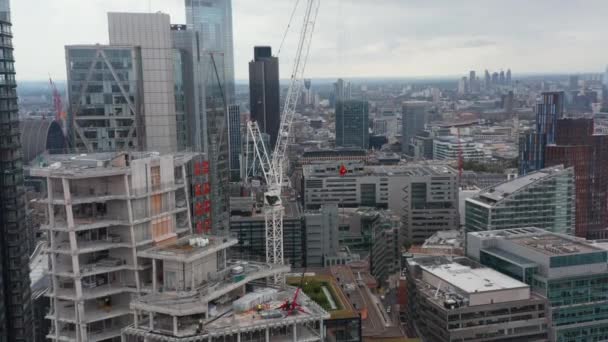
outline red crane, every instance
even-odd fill
[[[61,96],[55,84],[52,79],[52,78],[49,77],[49,81],[52,92],[54,109],[55,109],[55,120],[59,122],[64,122],[66,118],[66,114],[63,110],[63,106]]]

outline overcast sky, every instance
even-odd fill
[[[322,5],[307,75],[311,77],[407,77],[465,75],[471,68],[481,72],[485,69],[495,70],[511,68],[514,73],[547,72],[601,72],[608,63],[607,24],[608,0],[352,0],[322,0]],[[49,74],[57,80],[65,79],[64,44],[108,43],[106,11],[138,12],[161,11],[170,14],[173,23],[185,23],[184,0],[12,0],[12,4],[18,80],[39,80],[48,78]],[[248,62],[252,57],[253,45],[271,45],[278,48],[295,0],[233,0],[236,79],[248,78]],[[282,77],[288,77],[292,58],[291,48],[297,37],[293,33],[280,56]]]

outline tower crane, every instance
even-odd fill
[[[255,157],[260,164],[266,183],[267,188],[264,197],[265,232],[266,244],[266,262],[276,264],[284,264],[283,243],[283,221],[285,209],[281,197],[284,184],[286,167],[286,153],[291,135],[291,128],[300,94],[304,85],[304,74],[309,55],[315,26],[321,0],[306,0],[303,23],[299,35],[299,39],[289,86],[282,113],[279,131],[272,155],[268,155],[261,132],[257,123],[249,121],[247,125],[248,139],[253,142]],[[280,275],[274,278],[275,283],[282,284],[285,279]]]

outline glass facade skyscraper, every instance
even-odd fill
[[[369,145],[369,105],[367,101],[353,100],[337,101],[335,110],[336,120],[336,146],[343,147],[355,147],[367,149]]]
[[[206,51],[223,54],[225,62],[224,65],[224,71],[226,82],[226,91],[228,103],[232,103],[235,95],[234,73],[233,35],[232,12],[232,0],[185,0],[186,10],[186,19],[188,27],[193,30],[200,32],[200,40],[201,48]]]
[[[575,184],[574,169],[555,166],[509,181],[505,182],[482,191],[476,196],[466,199],[465,205],[465,228],[467,232],[482,231],[528,227],[533,226],[557,233],[574,234],[573,228],[575,224]]]
[[[0,271],[0,342],[10,341],[25,342],[33,341],[31,297],[29,267],[29,258],[27,238],[28,233],[25,224],[25,194],[23,180],[22,157],[14,64],[12,41],[12,29],[9,0],[0,0]]]

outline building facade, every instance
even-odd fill
[[[143,76],[143,94],[144,125],[146,140],[142,150],[168,153],[177,151],[177,123],[175,87],[175,60],[169,15],[161,13],[108,13],[109,45],[128,46],[138,46],[141,51],[141,68]]]
[[[265,261],[266,259],[266,224],[263,209],[263,203],[249,197],[231,197],[230,234],[238,238],[239,243],[230,249],[233,253],[243,259]],[[304,224],[304,215],[299,203],[294,200],[283,201],[286,208],[283,220],[283,250],[285,262],[296,268],[304,266],[306,261],[306,251],[305,247],[306,239]]]
[[[546,299],[550,341],[602,341],[608,339],[608,315],[605,310],[608,303],[608,278],[607,251],[593,244],[583,240],[564,235],[552,233],[536,228],[519,228],[505,230],[469,233],[467,239],[467,256],[510,277],[528,284],[534,293]]]
[[[383,286],[387,285],[388,278],[392,275],[399,273],[401,269],[401,250],[402,244],[400,239],[401,225],[401,219],[390,212],[382,210],[376,212],[371,220],[371,246],[369,264],[370,262],[370,272],[379,283]]]
[[[281,118],[280,103],[280,85],[279,62],[278,58],[273,56],[271,47],[267,46],[256,46],[254,49],[254,58],[249,64],[249,88],[251,120],[257,122],[262,132],[270,136],[270,145],[272,149],[276,143],[280,125]]]
[[[546,341],[548,335],[545,299],[531,291],[531,286],[463,257],[451,258],[440,256],[426,256],[407,259],[406,266],[407,293],[408,297],[405,318],[410,330],[420,332],[425,341],[440,342],[463,341]]]
[[[561,119],[556,122],[556,135],[555,144],[546,147],[546,166],[561,165],[573,167],[576,177],[576,221],[575,230],[576,236],[591,239],[603,239],[608,238],[608,213],[606,209],[608,205],[608,135],[594,134],[594,121],[590,119]]]
[[[324,267],[326,263],[326,259],[331,256],[335,256],[338,252],[340,248],[339,244],[338,209],[338,205],[334,203],[322,205],[320,210],[316,211],[307,211],[304,213],[306,236],[305,244],[306,258],[306,267]]]
[[[1,64],[0,73],[0,171],[2,179],[0,183],[0,289],[0,341],[9,341],[28,342],[33,340],[31,327],[32,321],[32,309],[29,270],[29,255],[27,245],[27,230],[25,224],[26,207],[25,200],[25,189],[23,185],[22,153],[20,139],[19,109],[18,110],[12,39],[12,27],[9,0],[0,0],[0,60]]]
[[[31,176],[44,179],[47,185],[47,198],[43,200],[48,206],[48,223],[40,227],[48,233],[46,252],[50,260],[49,272],[51,283],[49,294],[51,308],[46,317],[51,321],[51,330],[46,337],[51,340],[101,341],[119,337],[122,329],[131,324],[133,316],[129,303],[132,297],[145,293],[151,282],[150,263],[137,257],[137,251],[156,244],[161,244],[192,232],[186,167],[194,155],[158,155],[154,153],[102,153],[82,155],[47,155],[41,166],[31,169]]]
[[[524,175],[529,172],[541,169],[545,167],[545,151],[547,146],[556,142],[556,129],[558,119],[564,118],[565,110],[565,94],[562,92],[546,92],[541,94],[541,100],[536,107],[536,123],[532,132],[524,133],[520,139],[520,174]]]
[[[230,105],[228,108],[229,153],[230,161],[230,173],[231,181],[235,182],[241,180],[241,163],[242,141],[241,119],[240,106],[236,105]]]
[[[337,101],[335,110],[336,120],[335,130],[336,132],[336,146],[341,147],[356,147],[366,149],[369,147],[369,106],[368,101],[352,100],[346,101]]]
[[[551,232],[574,235],[576,206],[575,199],[576,188],[575,184],[574,169],[557,166],[530,173],[525,176],[496,185],[481,191],[476,195],[465,200],[465,232],[484,231],[534,226]]]
[[[437,231],[455,229],[459,226],[458,203],[458,174],[454,169],[442,164],[418,164],[391,166],[365,166],[359,163],[321,163],[303,166],[303,197],[305,210],[319,209],[322,204],[335,203],[344,208],[369,207],[381,209],[389,209],[402,219],[402,241],[414,244],[421,244]],[[348,171],[343,175],[339,175],[343,165]]]
[[[402,114],[402,125],[401,140],[402,152],[410,157],[414,155],[412,146],[414,138],[418,132],[424,130],[428,119],[428,115],[427,112],[430,105],[428,102],[420,101],[409,101],[403,103]]]
[[[484,161],[492,158],[487,149],[484,149],[482,144],[476,143],[471,140],[450,136],[446,137],[435,137],[433,140],[433,159],[438,160],[458,160],[462,156],[463,161]]]
[[[210,0],[206,1],[196,0],[185,0],[186,16],[186,20],[188,27],[195,32],[199,32],[199,41],[201,49],[222,56],[224,61],[218,71],[225,79],[225,86],[226,100],[227,104],[234,104],[235,88],[233,41],[232,0]]]

